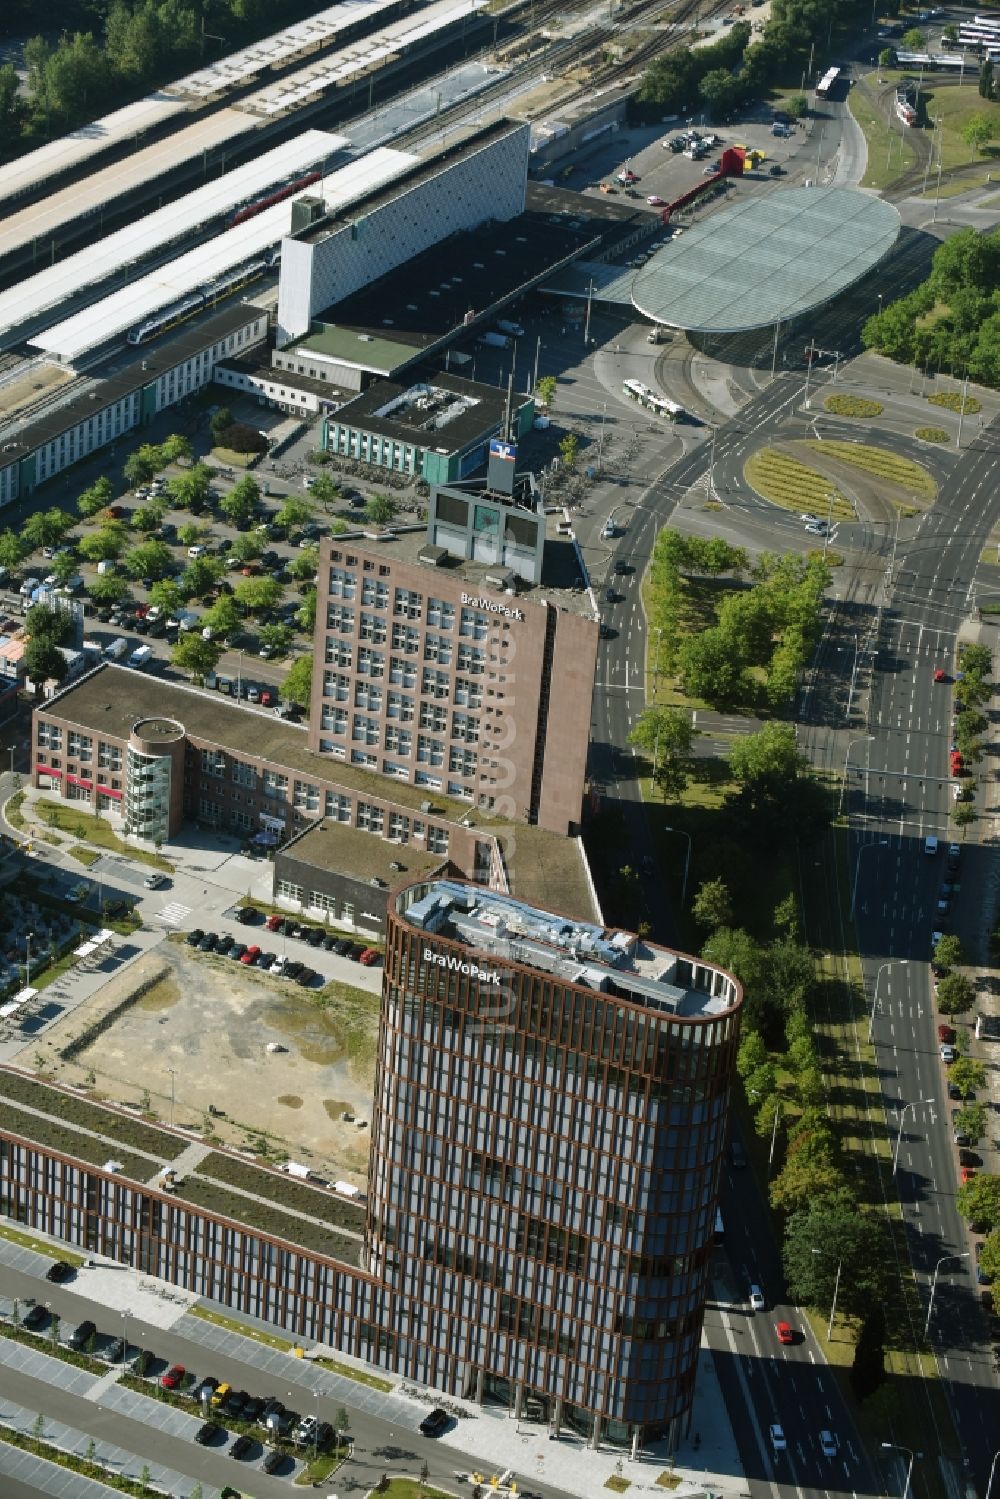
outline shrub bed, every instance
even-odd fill
[[[183,1143],[171,1135],[137,1120],[121,1116],[75,1096],[49,1087],[38,1080],[0,1071],[0,1095],[41,1110],[69,1123],[81,1126],[105,1137],[151,1155],[159,1164],[173,1159],[183,1147]]]
[[[976,397],[966,395],[964,402],[964,408],[961,393],[953,391],[933,393],[927,397],[929,403],[958,413],[964,410],[964,414],[976,414],[982,410],[982,404]]]
[[[941,444],[949,442],[949,434],[943,429],[935,427],[920,427],[915,430],[914,435],[920,440],[925,442]]]
[[[270,1200],[281,1206],[287,1206],[340,1227],[364,1232],[365,1210],[348,1201],[326,1193],[283,1175],[267,1171],[214,1151],[197,1165],[196,1174],[203,1175]]]
[[[824,401],[824,408],[831,413],[843,416],[859,418],[870,418],[880,415],[884,409],[883,403],[876,400],[850,395],[836,393],[827,396]]]
[[[39,1351],[97,1375],[105,1374],[109,1366],[104,1362],[82,1352],[77,1352],[57,1342],[53,1343],[48,1334],[36,1334],[12,1323],[2,1322],[0,1326],[0,1335],[13,1341],[25,1344]]]

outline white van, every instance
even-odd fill
[[[925,837],[924,850],[925,855],[933,857],[937,855],[938,851],[938,839],[934,836],[929,836]]]

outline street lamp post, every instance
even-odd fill
[[[915,1456],[918,1455],[913,1450],[899,1444],[887,1442],[881,1442],[882,1449],[894,1450],[907,1453],[909,1457],[909,1461],[902,1499],[908,1499],[911,1482]]]
[[[870,1018],[868,1042],[872,1044],[877,1004],[879,983],[883,972],[891,967],[895,962],[905,966],[910,960],[902,958],[900,959],[891,959],[884,962],[878,968]]]
[[[888,846],[889,839],[883,839],[875,843],[870,843],[862,846],[857,856],[854,882],[853,882],[851,903],[849,915],[850,920],[854,920],[859,875],[862,855],[873,848]]]
[[[173,1126],[174,1119],[175,1097],[175,1087],[176,1069],[169,1067],[168,1070],[171,1077],[170,1117],[170,1125]]]
[[[842,1269],[842,1258],[838,1257],[838,1261],[831,1310],[827,1332],[827,1342],[832,1341],[832,1335],[839,1292],[839,1288]],[[832,1252],[812,1247],[811,1253],[816,1256],[828,1255]]]
[[[122,1365],[124,1370],[127,1357],[127,1325],[129,1313],[127,1309],[121,1312],[123,1327],[123,1336]]]
[[[692,849],[692,837],[686,830],[667,826],[664,831],[678,834],[687,838],[687,847],[682,884],[681,905],[682,911],[685,904]]]
[[[33,932],[26,932],[25,937],[26,963],[26,975],[25,984],[26,988],[30,988],[31,947],[34,934]]]
[[[856,744],[863,742],[874,742],[875,736],[871,735],[862,735],[849,740],[845,756],[840,797],[838,805],[838,817],[841,815],[845,796],[849,757],[851,748]]]
[[[911,1109],[915,1110],[917,1106],[931,1105],[935,1104],[935,1099],[920,1099],[907,1104],[901,1110],[896,1144],[893,1157],[893,1175],[896,1175],[903,1128],[903,1123],[907,1110]]]
[[[970,1257],[971,1252],[966,1251],[961,1253],[944,1255],[937,1261],[933,1275],[929,1302],[924,1331],[925,1341],[928,1336],[932,1315],[939,1272],[942,1264],[951,1259],[964,1259]]]

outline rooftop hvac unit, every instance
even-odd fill
[[[424,813],[431,813],[433,805],[431,801],[425,800],[420,803],[420,810]]]

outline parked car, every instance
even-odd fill
[[[173,1364],[162,1376],[160,1382],[162,1387],[169,1390],[178,1389],[186,1374],[185,1366],[178,1364]]]
[[[287,1455],[278,1448],[270,1448],[266,1453],[262,1465],[262,1470],[268,1474],[274,1474],[280,1471],[287,1461]]]
[[[294,976],[294,980],[300,987],[306,987],[314,982],[318,975],[315,971],[305,966],[303,966],[299,972]]]
[[[66,1339],[67,1346],[74,1351],[83,1351],[92,1338],[96,1336],[97,1331],[95,1323],[90,1320],[83,1320]]]
[[[195,1434],[194,1440],[201,1445],[206,1445],[212,1442],[219,1434],[223,1429],[219,1424],[211,1421],[203,1422]]]
[[[44,1304],[36,1303],[20,1319],[21,1327],[29,1331],[37,1331],[47,1323],[49,1314]]]
[[[359,956],[358,961],[366,967],[376,965],[379,961],[381,955],[377,949],[369,947],[363,950]]]
[[[246,1434],[242,1434],[237,1439],[231,1448],[229,1454],[231,1457],[238,1460],[244,1458],[250,1452],[254,1445],[254,1439],[250,1436]]]
[[[143,883],[145,889],[154,890],[161,888],[168,883],[166,875],[159,871],[154,871],[145,877]]]
[[[255,964],[261,953],[261,948],[257,945],[250,945],[240,957],[240,963],[246,966],[251,966]]]
[[[241,924],[255,924],[260,918],[261,914],[259,910],[252,906],[238,907],[234,913],[234,919]]]
[[[240,961],[243,957],[247,950],[247,945],[239,942],[235,942],[229,948],[226,955],[231,961]]]
[[[110,1364],[120,1363],[124,1362],[127,1346],[126,1340],[121,1337],[116,1337],[102,1355]]]
[[[421,1421],[419,1429],[422,1436],[437,1437],[446,1429],[449,1423],[449,1418],[445,1410],[437,1406]]]

